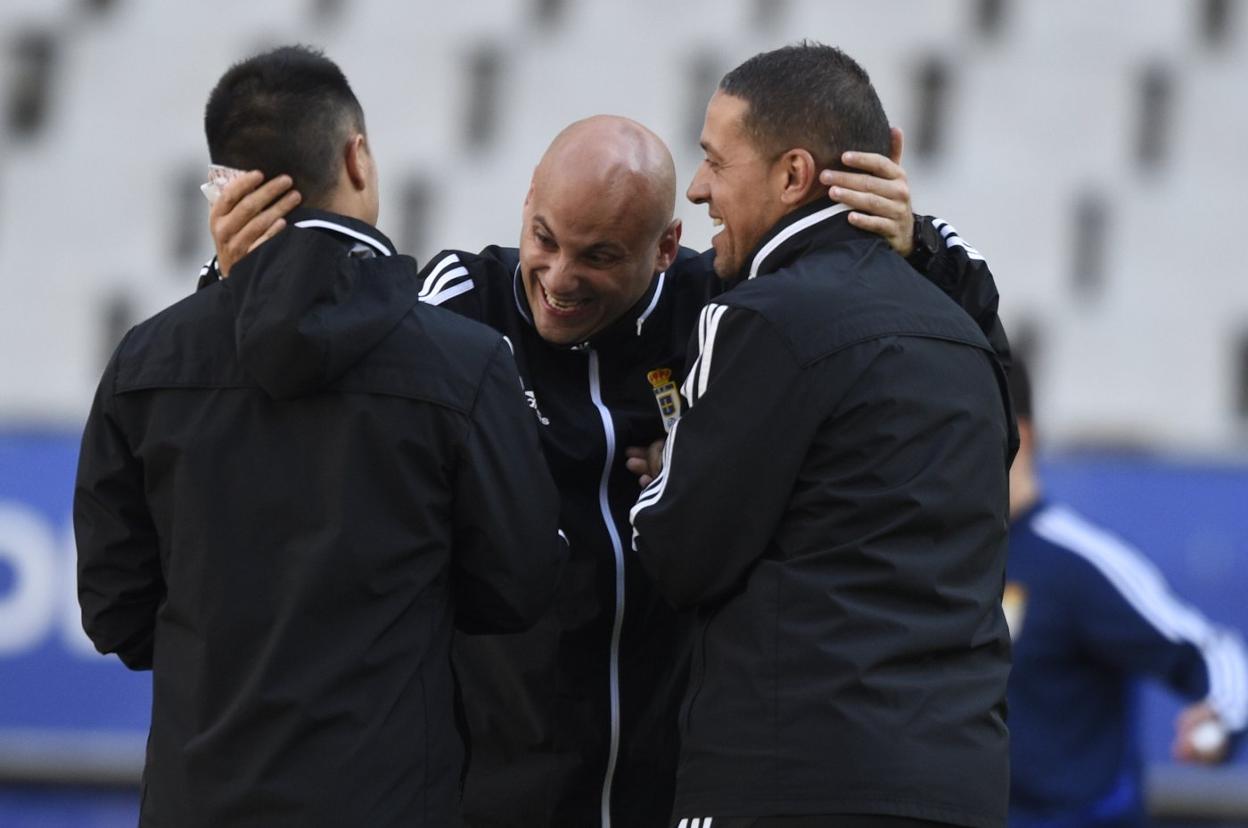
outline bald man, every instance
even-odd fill
[[[681,224],[673,215],[677,180],[670,152],[656,135],[635,121],[601,115],[570,125],[555,138],[537,166],[525,199],[519,248],[490,246],[477,253],[447,250],[433,257],[421,272],[423,301],[487,323],[504,334],[514,351],[526,397],[540,426],[544,452],[562,496],[561,524],[572,550],[553,611],[528,632],[503,636],[459,636],[454,654],[469,752],[463,806],[469,826],[611,826],[634,828],[666,825],[673,803],[677,748],[677,713],[686,685],[692,616],[678,614],[659,596],[631,553],[628,513],[640,489],[626,466],[625,447],[646,446],[662,436],[682,410],[679,392],[690,337],[704,303],[725,288],[712,270],[712,257],[679,247]],[[985,264],[945,225],[911,215],[897,133],[892,157],[849,153],[844,160],[865,173],[825,171],[823,183],[839,187],[836,199],[855,208],[850,221],[883,236],[1000,338],[995,286]],[[245,251],[279,231],[284,182],[278,178],[251,192],[243,181],[226,188],[210,219],[224,270]],[[354,264],[346,258],[323,278],[354,279]]]

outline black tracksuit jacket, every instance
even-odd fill
[[[682,250],[679,266],[656,278],[632,311],[577,348],[544,342],[532,324],[515,249],[488,247],[479,254],[445,250],[425,266],[424,300],[492,325],[512,344],[550,468],[562,497],[561,524],[572,550],[553,608],[532,630],[513,636],[458,636],[453,655],[462,690],[469,756],[463,811],[472,828],[606,825],[603,802],[610,801],[610,825],[639,827],[661,825],[670,811],[675,773],[675,713],[685,686],[692,617],[675,613],[631,559],[627,515],[640,490],[636,476],[624,467],[624,449],[653,442],[665,433],[659,400],[647,375],[653,372],[672,397],[682,372],[689,330],[717,284],[706,258]]]
[[[459,637],[454,652],[463,694],[470,753],[464,800],[464,811],[473,828],[612,825],[621,828],[665,827],[672,808],[678,747],[676,717],[686,686],[694,614],[673,611],[632,553],[629,513],[641,489],[624,464],[624,448],[645,445],[662,436],[684,373],[689,339],[705,302],[725,287],[711,269],[711,255],[683,251],[671,271],[659,276],[630,313],[588,342],[572,349],[544,342],[532,326],[515,248],[486,247],[479,254],[445,250],[425,265],[422,299],[486,323],[505,334],[513,347],[551,469],[562,498],[561,526],[570,540],[571,558],[552,611],[531,630],[520,635]],[[915,217],[937,229],[944,243],[922,266],[926,277],[969,311],[1003,357],[1009,350],[998,318],[996,286],[983,258],[941,219]],[[912,269],[906,271],[912,282],[927,287]]]
[[[287,230],[239,263],[229,280],[211,284],[128,332],[105,371],[84,434],[74,504],[83,626],[100,651],[117,653],[131,669],[153,669],[153,705],[140,824],[173,828],[253,826],[444,826],[456,824],[463,750],[455,725],[450,647],[453,627],[500,632],[525,628],[546,610],[567,550],[557,536],[557,501],[510,350],[497,332],[419,302],[416,267],[371,226],[334,214],[299,209]],[[346,261],[361,279],[347,296],[338,268]]]
[[[741,282],[706,306],[691,341],[688,374],[682,389],[689,407],[667,439],[665,468],[632,508],[637,556],[673,605],[698,614],[691,678],[679,721],[681,751],[674,816],[693,819],[751,815],[886,814],[971,826],[1004,826],[1008,783],[1008,740],[1004,717],[1010,641],[1001,608],[1006,549],[1008,467],[1015,445],[1004,367],[973,320],[874,236],[851,227],[842,208],[823,199],[785,217],[759,245]]]

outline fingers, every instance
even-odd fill
[[[821,182],[829,186],[829,196],[834,200],[848,205],[853,209],[876,215],[900,219],[912,213],[909,188],[903,172],[899,178],[884,178],[841,171],[824,170],[821,176]]]
[[[285,219],[280,218],[275,221],[263,235],[249,246],[247,253],[254,251],[259,246],[270,239],[286,227],[286,223]]]
[[[652,476],[657,476],[663,468],[663,455],[666,439],[655,440],[648,448],[647,453],[647,458],[650,466],[649,471]]]
[[[897,220],[856,212],[851,212],[848,217],[849,222],[860,229],[868,231],[891,241],[892,237],[900,232]]]
[[[1207,702],[1199,702],[1184,709],[1176,719],[1176,733],[1172,748],[1172,755],[1176,760],[1190,763],[1213,764],[1224,761],[1229,749],[1227,732],[1218,715]]]
[[[638,476],[648,473],[649,469],[648,461],[644,458],[629,457],[625,462],[625,465],[628,470]]]
[[[226,184],[213,204],[211,210],[212,215],[223,215],[231,211],[243,197],[255,190],[263,180],[263,173],[258,170],[252,170],[237,176]]]
[[[662,452],[665,440],[660,439],[645,447],[629,447],[625,449],[626,460],[625,465],[628,470],[639,477],[639,482],[642,487],[646,486],[658,475],[662,467]]]
[[[909,212],[907,202],[902,200],[861,190],[851,190],[835,186],[830,189],[830,197],[839,202],[848,206],[852,209],[868,214],[894,220]]]
[[[909,194],[908,182],[903,173],[899,176],[886,177],[842,171],[824,170],[820,177],[821,183],[831,187],[836,187],[846,190],[872,193],[900,200],[908,200]]]
[[[626,468],[632,473],[638,476],[639,485],[644,488],[653,480],[653,476],[650,472],[650,467],[648,461],[643,458],[631,457],[626,460]]]
[[[841,160],[846,167],[875,177],[887,179],[905,179],[906,175],[903,168],[897,163],[888,157],[875,153],[866,153],[854,151],[848,151],[842,154]]]
[[[281,175],[262,183],[262,172],[252,171],[231,181],[222,192],[221,196],[213,206],[212,213],[216,216],[222,217],[229,216],[231,223],[235,223],[239,226],[245,224],[261,212],[264,208],[293,187],[293,179],[287,175]]]
[[[900,165],[903,151],[904,137],[902,130],[897,127],[890,127],[890,151],[889,156],[891,161],[895,164]]]
[[[261,241],[270,237],[276,232],[272,227],[276,222],[282,221],[284,216],[297,206],[301,200],[301,195],[298,191],[290,190],[248,222],[238,233],[239,245],[248,244],[248,251]]]

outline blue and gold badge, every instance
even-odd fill
[[[665,431],[670,431],[675,422],[679,419],[681,411],[681,403],[679,391],[676,385],[672,380],[672,370],[665,368],[648,371],[647,378],[652,387],[663,420]]]

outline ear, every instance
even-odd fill
[[[663,231],[659,239],[654,268],[655,273],[663,272],[669,269],[679,253],[680,240],[683,227],[682,221],[678,218],[672,221]]]
[[[903,133],[901,129],[897,127],[890,127],[890,151],[889,156],[893,163],[900,165],[901,163],[903,147]]]
[[[347,175],[353,187],[358,191],[365,190],[370,180],[373,162],[367,144],[367,140],[363,134],[356,133],[348,141],[344,150],[344,162]]]
[[[780,201],[790,207],[798,206],[810,200],[812,188],[823,189],[818,180],[819,169],[812,154],[804,149],[796,148],[785,152],[777,162],[781,181]]]

